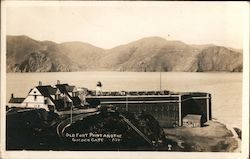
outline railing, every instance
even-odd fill
[[[171,93],[169,91],[165,90],[163,91],[119,91],[121,92],[116,91],[102,92],[98,94],[97,95],[96,91],[88,91],[87,96],[126,96],[128,95],[133,96],[148,95],[170,95]]]
[[[145,135],[135,126],[125,117],[122,115],[119,116],[122,117],[125,122],[138,134],[148,143],[151,145],[153,145],[152,141]]]

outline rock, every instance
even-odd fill
[[[238,142],[233,136],[232,132],[223,124],[215,121],[208,121],[210,122],[206,122],[207,126],[198,128],[186,128],[182,127],[173,129],[164,129],[165,134],[166,132],[167,138],[174,139],[177,143],[181,142],[184,147],[185,148],[181,151],[194,152],[233,152],[239,147]]]

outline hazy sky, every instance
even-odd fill
[[[76,41],[86,42],[104,48],[111,48],[118,45],[127,43],[144,37],[155,36],[159,36],[169,40],[179,40],[191,44],[203,44],[210,43],[237,48],[242,48],[243,34],[243,11],[247,4],[246,2],[155,2],[80,2],[63,4],[63,2],[49,3],[44,2],[43,5],[18,5],[8,4],[6,10],[6,31],[8,35],[26,35],[38,40],[49,40],[57,42]]]

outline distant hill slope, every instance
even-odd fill
[[[47,41],[37,41],[30,38],[26,36],[7,36],[7,71],[10,72],[52,72],[77,71],[88,68],[88,64],[100,57],[102,49],[93,46],[89,44],[77,42],[66,43],[58,44],[53,42]]]
[[[68,42],[59,44],[49,41],[37,41],[25,36],[7,36],[7,72],[51,72],[74,71],[99,70],[120,71],[177,71],[196,72],[217,71],[240,72],[242,71],[243,56],[241,52],[234,49],[213,45],[188,45],[180,41],[168,41],[159,37],[152,37],[146,38],[110,49],[105,50],[86,43],[78,42]]]

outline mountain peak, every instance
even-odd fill
[[[225,71],[238,72],[242,71],[242,54],[237,52],[234,50],[219,46],[213,45],[189,45],[179,41],[171,41],[158,36],[146,37],[133,42],[115,47],[111,49],[101,49],[90,44],[77,41],[73,42],[67,42],[59,44],[49,41],[36,41],[24,35],[18,36],[7,36],[7,70],[8,72],[39,71],[39,72],[54,71],[58,72],[63,71],[84,71],[93,70],[98,71],[102,70],[113,71],[150,71],[152,72],[161,70],[164,71],[185,71],[189,72],[202,71]]]
[[[60,44],[60,45],[68,47],[72,47],[83,48],[83,47],[88,48],[93,48],[103,50],[102,48],[98,47],[88,43],[79,41],[73,41],[71,42],[65,42]]]
[[[28,40],[32,40],[37,41],[25,35],[7,35],[7,39],[11,39],[9,38],[14,39],[19,39]]]
[[[146,37],[139,40],[148,40],[161,41],[167,41],[167,40],[159,36],[149,36],[151,37]]]
[[[157,36],[153,36],[151,37],[146,37],[136,41],[135,43],[145,43],[147,45],[167,45],[173,47],[178,47],[188,45],[184,43],[185,42],[174,40],[167,40],[161,37]]]

